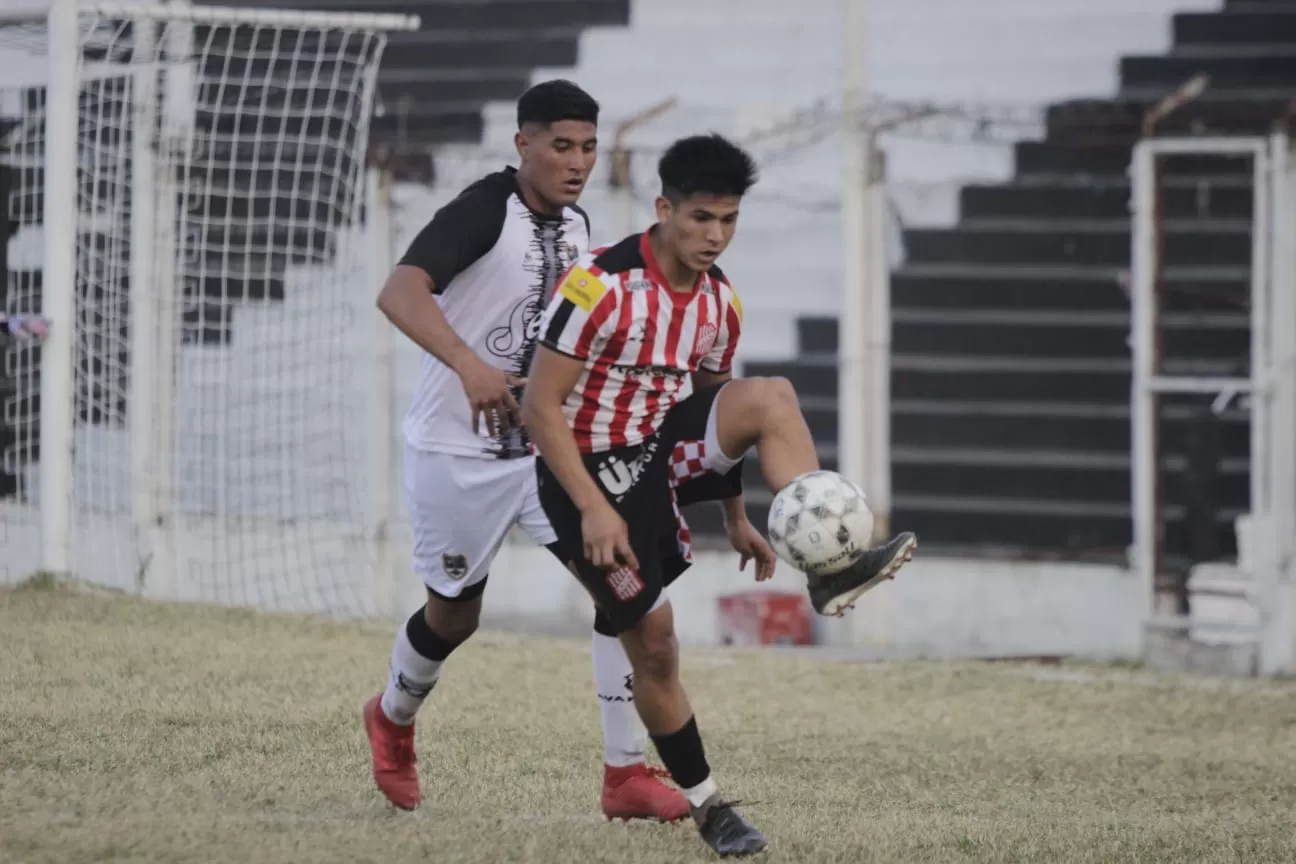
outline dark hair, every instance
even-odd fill
[[[664,196],[676,202],[697,194],[742,196],[756,183],[758,172],[754,160],[746,151],[717,134],[690,137],[678,140],[671,145],[659,161],[658,170]]]
[[[584,90],[569,80],[557,79],[537,84],[528,89],[519,99],[517,105],[517,117],[519,130],[526,124],[539,124],[546,127],[561,120],[575,120],[598,124],[599,104]]]

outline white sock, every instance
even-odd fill
[[[707,800],[717,793],[717,785],[710,775],[698,785],[683,790],[684,795],[693,808],[698,808],[705,804]]]
[[[648,735],[640,720],[634,702],[632,687],[633,675],[631,664],[619,639],[593,632],[592,655],[596,690],[600,704],[606,764],[617,768],[644,762]]]
[[[435,686],[440,676],[443,661],[432,660],[418,653],[409,640],[406,623],[402,623],[397,635],[391,656],[389,679],[381,700],[381,706],[384,713],[390,720],[399,725],[409,725],[414,722],[417,711]]]

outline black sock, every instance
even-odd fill
[[[430,660],[437,661],[444,661],[461,643],[451,641],[434,632],[427,624],[424,608],[420,608],[408,621],[406,631],[411,645],[418,654]]]
[[[652,735],[651,737],[662,761],[674,780],[681,788],[689,789],[700,784],[710,776],[710,770],[696,722],[695,717],[691,716],[685,725],[675,732],[663,735]]]

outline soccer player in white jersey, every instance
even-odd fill
[[[563,271],[589,248],[589,222],[576,203],[596,160],[598,104],[570,81],[551,81],[534,86],[519,99],[516,145],[521,165],[479,179],[439,211],[415,239],[382,290],[378,306],[397,327],[424,350],[421,374],[403,429],[405,485],[414,540],[414,568],[427,587],[427,601],[397,632],[386,689],[364,707],[375,783],[395,806],[412,810],[422,801],[414,748],[415,712],[434,689],[448,656],[477,629],[489,568],[509,528],[517,523],[540,545],[552,544],[556,538],[537,500],[533,450],[517,415],[522,384],[533,355],[539,319]],[[599,614],[593,636],[593,667],[604,732],[605,762],[602,807],[607,817],[676,820],[688,816],[687,801],[645,763],[646,737],[633,706],[630,663],[610,624]]]
[[[749,854],[765,848],[766,838],[717,792],[689,700],[680,683],[673,614],[663,589],[689,566],[688,532],[678,508],[700,497],[692,489],[709,481],[730,487],[727,495],[706,494],[701,498],[721,498],[730,540],[743,557],[757,557],[759,578],[770,575],[774,560],[758,530],[748,522],[742,497],[740,461],[754,448],[768,487],[779,491],[801,474],[819,469],[815,446],[791,385],[784,379],[733,379],[731,365],[741,329],[742,308],[736,293],[715,262],[735,234],[741,198],[755,181],[755,165],[744,151],[717,135],[676,141],[659,162],[662,195],[656,201],[657,223],[646,232],[582,258],[566,273],[541,322],[541,345],[531,367],[522,415],[540,455],[537,466],[541,504],[559,538],[555,551],[569,564],[625,645],[633,667],[634,702],[666,768],[685,794],[704,841],[721,855]],[[841,574],[807,576],[811,602],[821,614],[892,576],[911,556],[917,540],[907,532],[872,550]]]

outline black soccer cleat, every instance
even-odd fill
[[[755,854],[766,848],[767,838],[753,826],[734,808],[738,802],[714,801],[693,812],[703,839],[719,856],[739,856]]]
[[[859,597],[885,580],[893,578],[895,573],[910,559],[917,546],[916,536],[911,532],[903,532],[886,544],[867,550],[859,560],[844,570],[835,573],[819,575],[807,574],[810,599],[816,611],[821,615],[841,617],[851,608]]]

